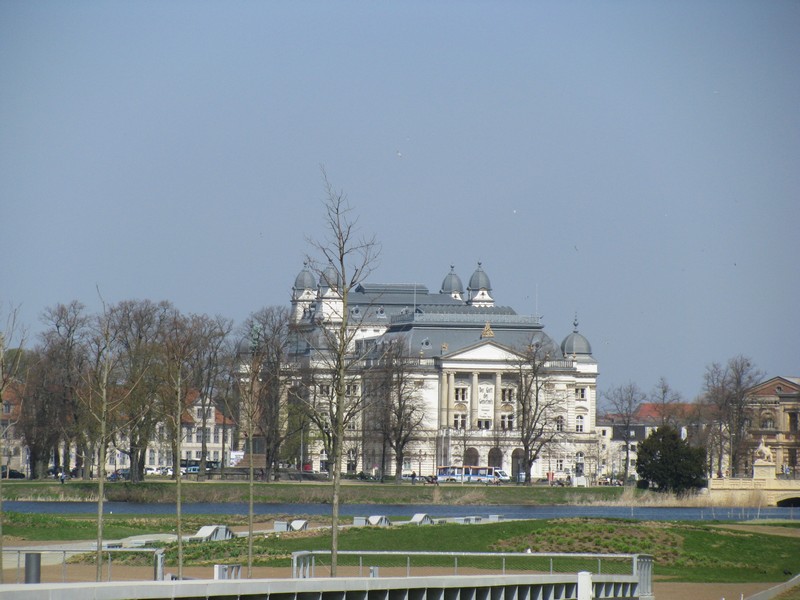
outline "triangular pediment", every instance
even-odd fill
[[[777,376],[754,386],[750,391],[750,395],[755,396],[770,396],[774,395],[800,392],[800,385],[797,378],[786,379],[788,378]]]
[[[471,361],[494,362],[509,362],[518,359],[518,355],[505,347],[492,341],[483,341],[476,344],[451,353],[444,358],[449,361]]]

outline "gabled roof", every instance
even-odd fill
[[[773,396],[800,393],[800,377],[789,377],[777,376],[758,384],[749,390],[748,394],[752,396]]]
[[[689,415],[696,405],[689,403],[672,403],[668,404],[652,403],[642,403],[636,412],[635,417],[635,422],[642,423],[661,422],[664,410],[668,412],[668,416],[679,418],[684,418]]]
[[[199,390],[193,389],[188,391],[184,400],[185,405],[183,414],[181,416],[181,421],[182,425],[191,425],[193,426],[197,424],[197,420],[190,409],[201,406]],[[235,426],[235,422],[231,419],[225,416],[223,412],[213,402],[209,402],[208,406],[214,409],[214,425],[220,425]]]

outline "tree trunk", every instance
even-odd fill
[[[337,573],[338,553],[338,537],[339,509],[341,478],[341,455],[342,441],[337,432],[333,445],[333,483],[331,547],[331,577],[335,577]]]
[[[254,509],[254,476],[253,453],[253,437],[252,418],[248,418],[248,449],[247,451],[249,459],[248,472],[248,487],[249,491],[248,500],[248,554],[247,577],[248,579],[252,578],[253,548],[253,531]]]

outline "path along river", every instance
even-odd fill
[[[348,504],[340,506],[340,514],[344,516],[359,516],[382,515],[389,517],[409,517],[418,513],[425,513],[435,517],[451,517],[500,515],[506,519],[543,519],[575,517],[622,518],[628,519],[666,521],[729,520],[742,521],[764,519],[800,520],[800,507],[776,507],[758,508],[752,507],[722,508],[702,507],[680,508],[628,506],[563,505],[541,506],[497,505],[412,505]],[[2,508],[6,511],[28,513],[93,514],[98,508],[94,502],[5,501]],[[330,515],[330,504],[281,504],[259,503],[254,506],[255,514],[294,515]],[[175,504],[145,504],[106,502],[103,509],[106,514],[159,514],[164,515],[175,514]],[[186,514],[219,515],[248,514],[248,503],[230,503],[188,503],[182,505],[182,512]]]

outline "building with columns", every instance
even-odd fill
[[[796,476],[800,473],[800,464],[797,459],[800,452],[800,377],[779,376],[771,378],[757,385],[748,392],[748,441],[752,456],[749,460],[750,465],[754,462],[757,448],[762,444],[770,448],[776,468],[780,474]]]
[[[539,317],[518,314],[511,308],[497,304],[488,274],[479,262],[466,287],[452,265],[437,293],[420,284],[361,284],[349,291],[347,307],[352,327],[356,327],[354,354],[368,358],[379,356],[388,343],[401,344],[424,416],[418,431],[405,453],[403,471],[426,475],[435,473],[437,466],[468,464],[497,466],[516,476],[521,466],[520,419],[518,397],[521,359],[534,346],[543,358],[542,373],[547,382],[544,392],[553,407],[550,422],[557,432],[556,441],[548,445],[531,469],[533,478],[546,477],[548,472],[595,475],[599,466],[599,447],[595,430],[597,365],[588,340],[579,333],[577,320],[559,345],[546,333]],[[297,336],[292,350],[294,361],[310,360],[315,352],[316,329],[334,325],[342,307],[338,297],[335,273],[325,270],[317,279],[306,266],[297,277],[292,292],[292,320]],[[393,473],[394,458],[387,459],[385,445],[376,427],[375,405],[367,401],[359,421],[351,430],[344,470],[377,474],[383,465],[386,475]],[[309,460],[316,470],[327,466],[324,455],[312,443]]]

